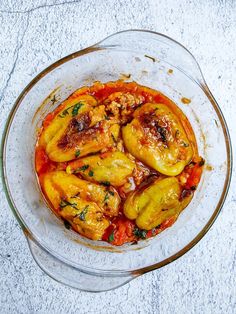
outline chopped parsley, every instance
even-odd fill
[[[84,165],[76,169],[76,173],[78,171],[84,171],[88,169],[89,167],[89,165]]]
[[[69,111],[68,110],[73,107],[75,106],[71,106],[67,108],[68,109],[63,110],[61,114],[58,116],[61,118],[63,118],[67,115],[69,115]]]
[[[91,178],[94,174],[94,173],[91,169],[88,174]]]
[[[64,110],[61,114],[57,115],[61,118],[63,118],[68,114],[69,114],[67,110]]]
[[[184,142],[182,144],[183,147],[189,147],[189,144]]]
[[[137,227],[135,227],[133,231],[133,234],[138,238],[145,239],[147,234],[147,231],[145,230],[140,229]]]
[[[103,181],[99,183],[103,184],[102,185],[106,186],[110,186],[110,182],[108,181]]]
[[[72,113],[72,115],[73,117],[77,115],[79,110],[83,105],[84,104],[80,102],[76,104],[73,106]]]
[[[83,103],[80,102],[76,104],[71,106],[66,109],[62,111],[62,113],[58,115],[61,118],[63,118],[67,115],[69,115],[69,109],[73,108],[72,111],[72,115],[73,117],[77,115],[80,108],[82,107]]]
[[[75,206],[78,204],[74,203],[71,203],[65,200],[61,200],[60,205],[59,204],[60,208],[63,208],[67,206],[70,206],[78,210],[79,209]]]
[[[113,242],[114,240],[114,232],[113,230],[111,234],[110,234],[108,238],[108,242]]]
[[[109,195],[110,194],[106,193],[103,201],[105,204],[109,199]]]
[[[85,221],[86,220],[85,215],[86,215],[88,211],[89,205],[86,205],[84,209],[82,211],[78,216],[81,221]]]
[[[114,196],[114,192],[110,190],[108,190],[108,193],[113,196]]]
[[[115,144],[117,141],[118,140],[116,140],[114,135],[113,134],[112,132],[111,135],[111,136]]]
[[[80,150],[77,150],[75,153],[75,157],[79,157],[80,155]]]

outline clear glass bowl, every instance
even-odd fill
[[[115,288],[146,272],[159,268],[175,260],[194,246],[208,230],[216,218],[224,202],[230,183],[232,162],[230,138],[224,117],[206,84],[198,64],[191,53],[180,44],[164,35],[148,31],[130,30],[117,33],[90,47],[72,54],[58,61],[39,74],[22,92],[15,104],[6,127],[2,150],[3,162],[2,166],[4,186],[9,203],[27,238],[32,255],[40,267],[53,278],[67,285],[86,291],[102,291]],[[190,205],[183,211],[175,224],[154,238],[143,241],[136,245],[127,244],[121,247],[114,247],[104,242],[95,242],[84,238],[72,231],[65,229],[62,221],[55,216],[47,206],[40,191],[34,169],[34,149],[38,130],[44,117],[75,90],[84,85],[88,85],[98,80],[104,82],[131,76],[129,79],[161,91],[178,104],[190,121],[196,134],[200,155],[206,159],[206,166],[199,186]],[[182,103],[181,97],[192,99],[189,105]]]

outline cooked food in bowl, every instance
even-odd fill
[[[67,228],[71,228],[82,235],[90,239],[107,241],[114,245],[121,245],[128,242],[136,243],[139,239],[145,239],[156,235],[174,223],[183,209],[188,205],[191,200],[200,180],[204,163],[204,159],[198,155],[197,143],[191,126],[187,118],[176,104],[160,92],[133,82],[120,81],[106,83],[96,82],[93,86],[79,88],[44,119],[35,150],[35,163],[40,185],[43,193],[54,213],[63,219]]]

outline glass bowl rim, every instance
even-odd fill
[[[162,267],[174,261],[186,253],[198,243],[208,231],[213,224],[219,214],[227,196],[230,185],[232,173],[232,148],[230,136],[227,124],[222,112],[218,104],[211,93],[205,81],[200,67],[192,53],[179,42],[164,34],[152,31],[139,29],[129,29],[114,33],[93,45],[75,52],[60,59],[48,66],[32,79],[28,85],[24,88],[16,100],[10,112],[4,128],[1,146],[0,160],[1,164],[0,168],[4,191],[9,205],[13,213],[27,238],[29,238],[44,251],[50,255],[52,255],[61,262],[66,265],[88,274],[106,276],[120,276],[139,275]],[[146,33],[160,36],[173,42],[181,47],[193,58],[201,75],[202,83],[193,79],[199,85],[210,101],[214,110],[219,118],[223,132],[226,146],[227,160],[227,169],[224,187],[217,205],[209,220],[196,237],[176,253],[160,262],[131,271],[125,270],[105,270],[88,267],[83,266],[66,259],[50,249],[39,239],[33,234],[26,224],[18,211],[11,194],[6,173],[6,150],[8,139],[8,137],[14,117],[21,103],[26,95],[43,77],[62,64],[88,53],[107,48],[108,46],[101,46],[101,44],[109,38],[127,32]]]

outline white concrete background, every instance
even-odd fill
[[[95,0],[0,0],[0,123],[1,135],[9,111],[21,90],[34,76],[51,63],[64,56],[96,42],[110,34],[123,29],[138,28],[154,30],[168,35],[179,41],[191,50],[199,62],[210,88],[221,106],[229,126],[234,147],[236,143],[236,106],[235,102],[236,80],[236,2],[232,0],[158,0],[113,0],[109,1]],[[236,253],[236,199],[235,192],[236,180],[234,176],[229,194],[222,211],[214,225],[202,241],[182,258],[160,270],[147,274],[114,291],[98,294],[80,292],[64,286],[52,280],[37,267],[29,252],[26,241],[9,207],[0,184],[0,313],[126,313],[232,313],[236,313],[236,271],[235,267]]]

